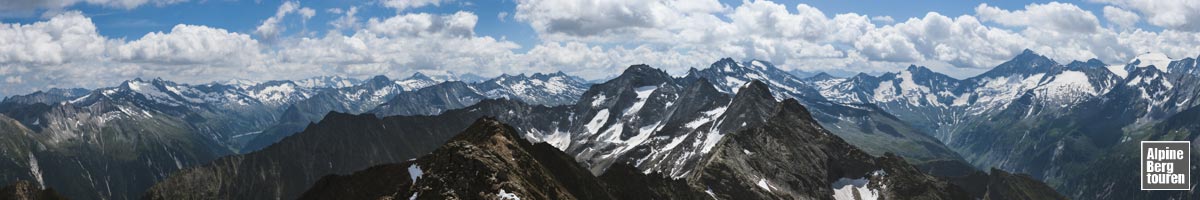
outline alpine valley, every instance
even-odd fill
[[[1200,199],[1200,192],[1138,190],[1138,143],[1144,140],[1187,140],[1200,146],[1200,65],[1195,58],[1172,59],[1160,54],[1144,54],[1127,63],[1109,64],[1094,60],[1061,63],[1028,50],[982,74],[962,80],[916,65],[897,72],[838,77],[823,73],[803,77],[760,60],[721,59],[704,68],[673,75],[649,65],[631,65],[610,80],[588,81],[562,72],[508,75],[486,79],[471,75],[430,76],[420,73],[399,80],[377,75],[364,80],[333,76],[259,82],[241,80],[200,84],[184,84],[161,79],[133,79],[111,87],[92,89],[56,89],[6,97],[0,104],[0,182],[12,184],[0,190],[4,196],[83,199],[900,199]]]

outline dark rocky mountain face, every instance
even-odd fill
[[[380,165],[345,176],[330,175],[323,178],[303,195],[300,199],[377,199],[381,198],[402,199],[515,199],[621,199],[625,197],[656,197],[697,199],[705,196],[702,190],[688,186],[681,182],[639,173],[627,167],[619,177],[607,176],[603,179],[594,176],[587,170],[574,161],[573,157],[546,143],[533,144],[521,138],[517,130],[494,119],[482,118],[430,154],[402,163]],[[663,187],[672,183],[678,187]],[[622,185],[633,182],[638,185]]]
[[[1042,55],[1037,54],[1031,50],[1027,49],[1012,59],[997,66],[991,70],[968,80],[969,81],[989,78],[1017,76],[1026,76],[1041,73],[1046,73],[1054,69],[1058,64],[1052,60]]]
[[[437,118],[439,122],[415,123],[424,126],[454,127],[456,123],[464,127],[469,120],[462,120],[467,117],[494,116],[512,125],[531,141],[548,143],[572,156],[593,174],[602,174],[611,166],[630,166],[643,173],[660,173],[664,175],[679,178],[689,174],[721,139],[723,135],[764,123],[773,112],[778,104],[767,83],[752,80],[735,95],[722,93],[705,79],[690,81],[674,79],[662,71],[646,66],[632,66],[620,76],[607,82],[595,85],[585,93],[576,104],[567,106],[545,107],[509,103],[499,107],[496,102],[514,102],[486,100],[472,107],[450,110],[430,118]],[[397,162],[410,158],[365,156],[350,156],[362,149],[386,149],[395,147],[373,144],[379,141],[390,141],[379,137],[341,136],[304,136],[296,135],[266,149],[201,167],[197,170],[178,174],[170,181],[159,184],[151,194],[169,197],[161,192],[180,191],[194,191],[198,188],[218,188],[210,193],[242,197],[255,194],[250,191],[262,191],[283,190],[276,197],[295,197],[300,189],[316,181],[317,176],[299,176],[305,178],[272,183],[258,188],[245,185],[258,185],[253,181],[240,182],[231,180],[253,180],[253,176],[215,176],[217,180],[196,181],[198,184],[183,184],[185,177],[214,177],[207,170],[237,168],[241,171],[266,168],[275,169],[274,164],[244,162],[237,164],[237,160],[270,160],[293,162],[290,166],[329,166],[329,162],[309,156],[316,153],[294,147],[275,147],[294,143],[311,144],[307,148],[344,153],[357,160],[348,168],[309,167],[308,172],[317,169],[315,175],[331,173],[343,174],[375,164]],[[933,140],[918,133],[904,133],[911,129],[892,129],[876,132],[877,137],[859,137],[857,141],[869,141],[874,138],[886,137],[892,140],[903,141],[911,134]],[[931,146],[907,146],[896,149],[911,149],[901,152],[930,155],[923,151],[915,151]],[[285,169],[264,172],[258,171],[251,174],[285,174],[302,169]],[[310,127],[300,134],[313,135],[332,134],[328,132],[315,131],[308,133],[314,127]],[[867,115],[851,111],[833,114],[844,116]],[[205,186],[206,182],[229,183],[221,186]],[[870,127],[902,127],[902,124],[888,124]],[[413,117],[387,117],[383,121],[405,119]],[[435,135],[449,135],[449,131],[437,131]],[[331,140],[333,144],[348,144],[345,146],[326,146]],[[894,148],[886,145],[876,145],[877,149]],[[269,150],[272,148],[285,148],[291,151]],[[370,142],[350,142],[370,138]],[[444,141],[435,138],[426,142]],[[304,158],[292,161],[296,155]],[[326,124],[326,119],[316,125]]]
[[[59,194],[53,189],[48,188],[44,189],[40,188],[37,184],[29,181],[21,180],[12,183],[0,189],[0,199],[21,200],[65,200],[67,198]]]
[[[862,102],[877,105],[903,120],[931,133],[979,168],[994,167],[1013,172],[1030,174],[1033,179],[1045,181],[1059,191],[1076,198],[1102,198],[1185,197],[1179,193],[1139,191],[1136,182],[1122,181],[1103,174],[1137,168],[1135,149],[1137,142],[1155,134],[1165,134],[1171,131],[1154,128],[1168,119],[1198,105],[1195,100],[1198,95],[1195,59],[1168,60],[1140,57],[1124,67],[1109,66],[1097,60],[1071,62],[1065,66],[1031,52],[1026,52],[982,75],[964,80],[945,79],[941,81],[902,83],[904,74],[913,74],[912,80],[919,80],[918,73],[911,68],[896,75],[856,76],[834,85],[821,87],[821,91],[830,99],[841,102]],[[1120,192],[1103,192],[1118,187],[1133,189]],[[914,92],[905,93],[904,85],[916,86]],[[938,89],[940,85],[959,85],[947,90]],[[954,165],[932,163],[922,168]],[[1101,164],[1105,170],[1095,170]],[[1124,177],[1133,181],[1137,177]]]
[[[514,76],[506,75],[472,84],[472,88],[476,89],[481,94],[490,98],[505,98],[519,100],[531,104],[552,106],[574,104],[590,84],[580,78],[567,75],[561,72],[547,74],[537,73],[528,76],[521,74]]]
[[[787,100],[777,105],[770,120],[757,127],[734,133],[722,139],[701,164],[692,170],[698,172],[681,179],[668,179],[668,174],[648,173],[628,165],[614,164],[598,178],[567,154],[546,143],[532,144],[519,137],[520,131],[491,118],[481,119],[428,155],[399,163],[378,165],[349,175],[330,175],[323,178],[303,194],[302,199],[395,199],[399,198],[422,199],[670,199],[787,199],[791,198],[826,199],[866,199],[874,197],[909,199],[963,199],[984,197],[1021,197],[1025,195],[1053,197],[1057,194],[1044,185],[1030,179],[1002,180],[995,178],[989,184],[986,173],[982,185],[973,180],[963,181],[958,185],[922,173],[899,157],[889,154],[884,157],[873,157],[848,144],[821,128],[795,100]],[[973,197],[963,187],[982,192]]]
[[[1032,177],[1024,174],[1012,174],[998,169],[992,168],[988,174],[981,171],[977,171],[967,175],[947,178],[950,182],[963,188],[970,194],[973,199],[1067,199],[1066,197],[1058,193],[1052,188],[1046,185]]]
[[[287,107],[278,117],[278,122],[263,129],[240,150],[246,152],[258,150],[278,141],[287,136],[300,131],[309,124],[322,119],[326,113],[334,112],[358,114],[366,112],[387,101],[406,89],[384,76],[376,76],[365,81],[361,84],[349,87],[325,89],[321,90],[310,97],[296,102]]]
[[[1125,137],[1131,137],[1128,142],[1119,143],[1108,149],[1099,150],[1094,159],[1079,161],[1084,163],[1079,165],[1087,169],[1074,173],[1063,173],[1061,190],[1072,196],[1083,199],[1195,199],[1200,198],[1200,194],[1193,191],[1142,191],[1139,184],[1128,180],[1140,180],[1139,173],[1130,173],[1141,169],[1139,150],[1140,141],[1192,141],[1191,155],[1197,155],[1200,150],[1200,127],[1200,111],[1200,107],[1192,107],[1168,118],[1134,131]],[[1200,178],[1195,172],[1195,163],[1200,162],[1200,157],[1192,156],[1191,160],[1193,172],[1190,177],[1193,182],[1193,188],[1197,185],[1194,181]]]
[[[436,115],[446,110],[466,107],[487,98],[477,92],[467,84],[462,82],[453,81],[427,87],[411,92],[401,93],[384,103],[368,112],[381,116],[414,115]]]
[[[434,79],[418,72],[411,77],[391,83],[381,76],[371,79],[364,85],[327,91],[293,105],[284,112],[279,123],[265,130],[246,146],[243,151],[251,151],[263,148],[283,138],[300,131],[309,123],[320,120],[326,112],[361,113],[373,113],[381,117],[401,115],[437,115],[447,110],[463,108],[475,104],[484,99],[493,99],[506,98],[538,105],[557,105],[573,103],[588,85],[578,78],[560,72],[551,74],[538,73],[531,76],[522,75],[514,76],[506,75],[481,82],[469,83],[457,81],[438,82]],[[373,94],[368,98],[363,98],[364,94]]]
[[[486,100],[470,107],[448,111],[438,116],[398,116],[378,118],[370,114],[355,115],[332,113],[319,122],[262,150],[218,159],[208,164],[181,171],[151,188],[145,195],[152,199],[294,199],[325,174],[345,174],[379,164],[400,162],[429,153],[475,119],[485,116],[495,116],[525,128],[546,130],[556,128],[557,124],[535,116],[544,113],[567,113],[562,107],[531,106],[520,102],[507,100]]]
[[[775,113],[764,125],[728,135],[715,147],[712,153],[689,179],[696,180],[710,190],[719,199],[804,199],[853,198],[870,199],[882,197],[886,199],[901,198],[928,199],[963,199],[968,198],[966,193],[947,183],[920,172],[900,158],[890,154],[883,157],[873,157],[849,144],[822,128],[797,101],[788,99],[781,103]]]
[[[50,105],[72,100],[88,94],[90,90],[79,88],[66,89],[55,88],[45,91],[38,91],[30,94],[9,96],[0,101],[0,109],[31,105],[38,103]]]
[[[77,199],[127,199],[139,194],[152,184],[183,167],[206,162],[230,153],[237,142],[235,133],[241,133],[269,123],[269,108],[252,106],[259,102],[228,87],[212,85],[194,86],[160,80],[144,81],[139,79],[126,82],[119,87],[98,89],[75,99],[49,104],[37,103],[24,106],[9,107],[0,112],[5,114],[4,135],[14,144],[4,147],[12,151],[2,155],[11,162],[3,166],[4,180],[32,180],[43,186],[55,188],[64,195]]]
[[[521,138],[516,130],[492,119],[481,119],[443,145],[439,149],[408,163],[401,163],[408,165],[405,175],[416,180],[395,188],[394,197],[413,197],[425,199],[445,199],[449,198],[464,199],[497,199],[509,195],[516,195],[523,198],[540,199],[610,199],[601,182],[573,161],[571,157],[544,143],[535,146]],[[311,190],[305,198],[319,196],[319,189]],[[324,197],[341,198],[339,194]],[[358,179],[371,180],[371,176]]]
[[[740,64],[730,59],[722,59],[707,69],[690,71],[681,81],[686,82],[700,79],[717,80],[715,86],[721,91],[735,91],[749,80],[758,80],[764,82],[776,100],[794,98],[811,110],[813,115],[822,126],[853,144],[874,155],[882,155],[886,152],[894,152],[914,162],[965,162],[954,152],[920,128],[915,127],[895,116],[890,112],[903,112],[914,118],[922,118],[934,116],[927,113],[914,113],[911,106],[881,107],[886,105],[874,104],[860,99],[871,99],[870,93],[860,93],[818,92],[818,89],[824,90],[846,84],[869,84],[880,85],[880,78],[863,74],[847,79],[831,79],[811,83],[802,81],[764,61],[753,61]],[[909,67],[913,75],[893,73],[892,77],[901,75],[925,82],[935,82],[953,79],[947,76],[934,73],[923,67]],[[957,86],[953,84],[946,84],[939,87],[952,89]],[[889,81],[889,84],[899,84],[901,81]],[[837,101],[840,99],[857,99],[849,101]]]

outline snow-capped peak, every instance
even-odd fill
[[[395,84],[400,85],[404,91],[412,91],[434,85],[439,83],[443,81],[438,81],[420,72],[416,72],[411,76],[407,78],[400,80],[395,81]]]
[[[1109,65],[1105,67],[1114,74],[1122,78],[1124,78],[1127,76],[1128,72],[1122,66],[1118,65]]]
[[[226,81],[223,83],[218,84],[222,84],[236,87],[240,89],[244,89],[252,87],[261,84],[259,83],[261,82],[244,79],[233,79]]]
[[[341,88],[350,87],[358,84],[360,81],[352,78],[348,78],[339,76],[323,76],[319,77],[315,77],[294,81],[297,85],[306,88]]]
[[[1148,52],[1143,54],[1139,55],[1129,62],[1134,65],[1138,68],[1150,66],[1154,66],[1159,69],[1159,71],[1165,72],[1168,71],[1168,67],[1172,60],[1164,54],[1159,53]]]

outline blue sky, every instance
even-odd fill
[[[861,72],[878,73],[897,71],[915,63],[958,78],[970,77],[1001,63],[1027,48],[1062,62],[1097,58],[1109,64],[1122,64],[1145,52],[1163,53],[1173,58],[1196,57],[1200,52],[1200,2],[1177,2],[1126,0],[1044,1],[828,1],[654,0],[504,0],[495,1],[441,0],[260,1],[216,0],[52,0],[48,1],[0,1],[0,35],[10,39],[0,39],[0,82],[11,87],[0,88],[0,95],[24,93],[52,87],[104,87],[137,77],[160,77],[187,83],[201,83],[233,79],[266,80],[332,75],[362,78],[375,75],[402,77],[415,72],[493,76],[505,73],[564,72],[589,79],[609,77],[627,65],[645,63],[678,75],[690,68],[702,68],[722,57],[767,60],[786,70],[822,71],[845,75]]]

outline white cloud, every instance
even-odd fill
[[[568,0],[519,0],[514,17],[518,20],[529,23],[541,38],[553,41],[576,40],[603,41],[618,41],[622,38],[669,37],[672,32],[679,32],[688,26],[719,21],[710,14],[725,9],[716,0],[685,0],[639,1],[587,0],[582,1]]]
[[[412,36],[435,35],[464,36],[472,36],[474,33],[474,28],[479,18],[471,12],[460,11],[450,15],[435,15],[426,13],[406,14],[399,15],[385,19],[372,18],[368,20],[366,29],[376,33],[394,36]]]
[[[315,16],[316,12],[315,10],[307,7],[304,7],[297,11],[302,17],[303,20],[307,20]]]
[[[1184,31],[1200,32],[1200,1],[1188,0],[1094,0],[1096,1],[1108,3],[1124,8],[1136,11],[1146,18],[1147,22],[1156,26]]]
[[[261,59],[261,47],[256,40],[251,39],[249,35],[229,32],[225,30],[203,26],[187,25],[181,25],[174,26],[170,33],[154,32],[150,33],[137,40],[116,47],[114,57],[121,61],[160,64],[213,64],[226,65],[231,67],[246,66],[249,61]]]
[[[17,1],[5,1],[0,4],[0,12],[27,16],[33,14],[37,11],[42,9],[54,11],[61,10],[66,7],[72,6],[78,4],[87,4],[113,8],[126,9],[132,9],[143,5],[150,4],[157,6],[162,6],[185,2],[188,0],[19,0]],[[1,15],[9,15],[7,14],[0,14]]]
[[[329,22],[330,25],[334,27],[334,29],[338,30],[351,29],[355,29],[359,28],[358,20],[356,16],[358,8],[353,6],[345,10],[344,15],[340,16],[337,18]],[[336,12],[332,12],[333,11],[331,8],[331,12],[336,14],[341,14],[342,10],[337,8]]]
[[[297,1],[286,1],[278,7],[275,15],[264,20],[255,30],[255,34],[257,34],[261,37],[267,40],[274,40],[282,32],[287,29],[281,25],[283,18],[294,12],[298,12],[301,16],[302,24],[315,15],[315,10],[305,7],[301,7]]]
[[[936,13],[928,13],[922,18],[912,18],[906,21],[890,26],[886,26],[869,33],[855,42],[855,47],[860,49],[869,59],[902,63],[911,63],[926,60],[945,62],[958,67],[971,67],[975,68],[986,67],[1001,62],[1028,45],[1020,35],[1006,30],[984,26],[976,18],[969,16],[961,16],[952,18]]]
[[[0,65],[25,63],[43,65],[56,65],[79,59],[99,57],[104,51],[108,42],[105,38],[99,35],[95,26],[90,19],[84,16],[79,12],[68,12],[46,21],[23,25],[19,24],[5,24],[0,27]]]
[[[448,2],[451,0],[382,0],[380,3],[385,7],[394,9],[398,12],[413,8],[417,8],[431,5],[436,6],[440,6],[440,4],[444,2]]]
[[[399,10],[395,16],[358,19],[358,7],[325,10],[337,16],[328,22],[333,28],[321,35],[305,34],[282,36],[287,14],[298,14],[302,24],[317,13],[294,2],[286,2],[250,34],[204,26],[178,25],[168,32],[153,32],[135,40],[101,37],[90,19],[77,12],[65,12],[31,24],[0,24],[0,80],[6,82],[0,93],[17,94],[52,87],[86,87],[109,86],[134,77],[159,77],[191,83],[239,78],[260,80],[301,78],[318,75],[342,75],[362,77],[375,75],[406,76],[412,72],[445,70],[490,76],[499,74],[561,71],[591,79],[607,77],[632,64],[645,63],[678,74],[690,67],[705,67],[721,57],[768,60],[785,69],[859,71],[864,72],[895,71],[914,63],[963,77],[996,65],[1029,48],[1062,62],[1095,58],[1111,63],[1121,63],[1140,52],[1161,52],[1175,58],[1200,55],[1200,34],[1183,30],[1150,31],[1132,28],[1101,27],[1096,14],[1065,3],[1031,4],[1019,10],[1005,10],[983,4],[975,8],[977,13],[951,17],[936,13],[901,20],[850,13],[827,13],[806,4],[786,5],[768,1],[749,1],[737,6],[723,5],[716,1],[655,0],[649,1],[594,0],[590,1],[520,0],[514,13],[499,17],[529,23],[541,42],[525,48],[511,41],[475,34],[479,19],[474,13],[463,11],[448,14],[406,13],[401,10],[440,4],[446,1],[410,1],[393,4]],[[1129,17],[1115,11],[1104,11],[1108,23],[1124,27]],[[1138,11],[1122,3],[1109,10],[1122,8]]]
[[[1017,26],[1059,30],[1080,33],[1091,33],[1096,32],[1099,28],[1099,22],[1095,15],[1072,4],[1055,2],[1051,2],[1046,4],[1030,4],[1026,6],[1024,10],[1010,11],[990,6],[985,3],[980,5],[975,8],[976,13],[981,20],[996,22],[1008,26]]]
[[[462,11],[453,14],[439,15],[425,13],[403,14],[384,19],[371,18],[365,27],[348,36],[333,31],[321,38],[304,38],[282,45],[278,52],[279,62],[293,65],[300,71],[309,71],[313,73],[295,73],[294,77],[284,78],[301,78],[309,75],[334,73],[355,76],[385,75],[396,77],[407,75],[416,70],[427,70],[431,69],[464,72],[468,71],[479,74],[499,74],[515,55],[512,50],[519,48],[518,44],[489,37],[475,36],[473,30],[478,18],[473,13]]]
[[[894,20],[891,16],[874,16],[870,18],[873,23],[884,24],[891,24],[895,22],[895,18]]]
[[[1133,28],[1133,26],[1141,19],[1136,13],[1119,8],[1111,6],[1105,6],[1103,9],[1103,14],[1106,19],[1111,23],[1122,29],[1128,29]]]

